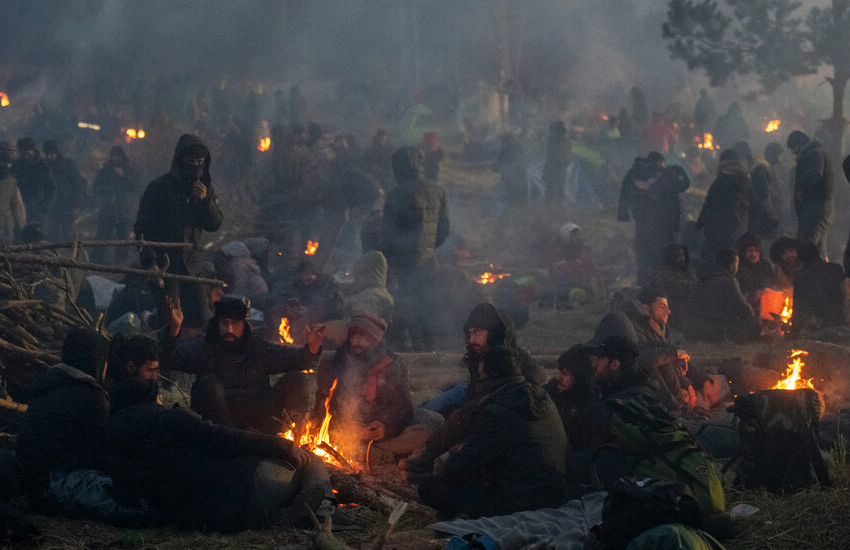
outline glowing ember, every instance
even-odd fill
[[[263,137],[265,138],[261,138],[259,144],[257,148],[260,151],[264,152],[269,150],[270,148],[271,142],[271,138],[269,137]]]
[[[0,107],[8,107],[10,104],[10,102],[7,94],[0,92]]]
[[[772,389],[777,389],[792,390],[806,388],[814,388],[811,382],[812,379],[803,379],[801,376],[802,370],[805,365],[804,358],[809,352],[802,350],[792,350],[791,354],[788,358],[789,362],[786,369],[784,378],[779,381]]]
[[[307,248],[304,250],[304,254],[312,256],[316,254],[319,246],[319,242],[317,241],[308,240]]]
[[[128,128],[125,132],[125,139],[127,143],[131,142],[132,140],[139,139],[144,139],[146,134],[144,130],[142,129]]]
[[[481,274],[476,280],[477,283],[482,284],[491,284],[496,282],[496,280],[502,279],[507,277],[511,277],[511,273],[494,273],[489,271]],[[490,264],[489,266],[491,270],[494,269],[494,265]]]
[[[703,140],[700,144],[698,136],[694,138],[697,143],[697,147],[701,149],[712,150],[716,150],[720,147],[714,146],[713,141],[713,135],[709,133],[704,133]]]
[[[281,344],[293,344],[294,340],[289,332],[291,328],[289,319],[286,317],[282,317],[280,322],[279,329],[279,339]]]
[[[770,120],[765,129],[765,132],[769,133],[778,130],[780,126],[781,122],[780,120]]]

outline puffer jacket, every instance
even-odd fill
[[[398,181],[399,185],[389,193],[386,200],[382,222],[382,248],[388,262],[393,267],[411,267],[433,262],[435,258],[435,249],[441,245],[448,236],[450,228],[446,195],[441,187],[421,179]]]
[[[388,266],[387,261],[383,254],[377,251],[368,251],[357,260],[352,269],[354,281],[345,291],[347,295],[344,300],[345,313],[348,318],[359,313],[368,313],[378,316],[389,323],[393,319],[394,301],[386,286]]]

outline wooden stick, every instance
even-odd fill
[[[164,242],[138,240],[105,240],[83,241],[74,240],[76,241],[57,243],[44,243],[44,242],[19,245],[5,245],[0,248],[1,251],[11,252],[41,250],[47,250],[67,248],[90,247],[115,247],[134,246],[140,248],[144,247],[159,248],[188,248],[194,245],[190,243]]]
[[[78,262],[66,258],[14,253],[15,252],[0,251],[0,258],[6,258],[12,265],[16,263],[54,266],[91,271],[131,274],[151,279],[175,280],[217,286],[226,285],[221,280],[169,273],[161,270],[151,270]]]
[[[7,397],[3,397],[5,398],[0,398],[0,408],[12,410],[20,412],[26,412],[28,407],[26,404],[22,404],[18,403]]]
[[[317,446],[317,448],[321,449],[331,455],[347,470],[351,473],[355,473],[356,471],[354,467],[335,449],[324,441],[321,441]]]
[[[16,345],[0,338],[0,348],[17,353],[47,362],[51,362],[55,363],[60,361],[60,357],[51,353],[40,351],[27,349]]]

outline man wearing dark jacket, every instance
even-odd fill
[[[17,145],[20,155],[12,167],[11,172],[17,180],[20,191],[27,213],[28,223],[40,223],[45,230],[47,226],[46,222],[55,201],[57,189],[55,179],[49,165],[39,154],[32,139],[27,137],[19,140]]]
[[[441,245],[449,235],[450,230],[446,197],[443,188],[424,180],[424,155],[415,147],[401,147],[392,156],[393,169],[398,186],[389,193],[386,200],[382,221],[382,248],[389,264],[390,276],[396,283],[398,290],[393,293],[396,298],[396,318],[394,328],[397,345],[401,349],[405,344],[405,332],[409,330],[412,347],[419,352],[433,350],[434,321],[439,318],[434,285],[436,266],[435,249]]]
[[[797,159],[794,180],[794,205],[798,220],[797,240],[802,243],[811,242],[817,245],[821,255],[825,254],[827,233],[834,220],[833,191],[833,172],[831,162],[820,142],[812,139],[802,131],[796,130],[788,136],[787,145],[794,153]]]
[[[685,299],[691,288],[696,282],[696,274],[690,266],[690,255],[687,247],[674,242],[665,249],[665,263],[655,268],[650,279],[650,288],[654,288],[666,295],[670,309],[669,324],[674,325],[679,321],[676,312],[681,312]]]
[[[222,224],[222,215],[211,183],[209,150],[198,137],[185,133],[179,140],[174,152],[170,171],[149,184],[141,198],[134,230],[137,238],[160,242],[191,243],[191,247],[179,249],[159,249],[143,248],[141,254],[142,265],[147,267],[156,265],[160,268],[168,268],[169,273],[197,276],[201,274],[202,252],[201,235],[203,231],[216,232]],[[161,296],[161,311],[166,311],[164,296],[180,298],[187,315],[187,326],[198,327],[203,326],[205,306],[203,292],[198,284],[169,282],[164,290],[157,290]]]
[[[485,516],[504,515],[519,511],[558,506],[565,500],[566,435],[557,410],[545,390],[524,380],[508,348],[501,346],[491,350],[481,367],[479,396],[470,431],[463,440],[441,458],[437,473],[424,479],[419,486],[419,494],[425,504],[451,515]]]
[[[70,332],[63,343],[62,362],[45,373],[34,383],[28,408],[19,430],[15,456],[23,463],[27,483],[36,495],[42,495],[47,491],[52,476],[65,476],[76,469],[99,469],[102,465],[106,440],[105,425],[109,412],[109,400],[105,389],[97,379],[102,377],[108,355],[108,342],[96,332],[76,328]]]
[[[773,269],[770,263],[763,255],[762,242],[758,235],[752,232],[748,232],[739,238],[736,244],[739,260],[739,269],[736,277],[738,281],[741,291],[756,312],[760,311],[760,301],[765,289],[771,286],[773,278]]]
[[[205,338],[177,343],[183,318],[178,304],[172,304],[170,326],[164,330],[162,368],[195,374],[196,380],[192,389],[191,407],[203,417],[215,423],[242,429],[252,428],[267,433],[277,433],[281,425],[273,419],[280,416],[282,410],[304,413],[310,408],[311,392],[307,372],[318,368],[325,327],[307,328],[307,345],[300,350],[274,345],[253,334],[248,323],[250,304],[247,298],[226,294],[215,306],[215,316],[209,321]],[[269,383],[269,375],[286,373],[273,388]]]
[[[96,234],[97,239],[107,240],[112,239],[126,239],[130,237],[130,223],[132,219],[132,200],[139,187],[139,181],[138,174],[121,146],[113,146],[109,153],[109,158],[98,173],[93,183],[93,194],[97,204],[98,212]],[[92,251],[92,259],[97,263],[105,260],[107,251],[101,247]],[[123,247],[115,250],[115,258],[117,262],[124,260],[127,248]]]
[[[750,222],[750,229],[763,239],[771,239],[775,237],[779,222],[773,208],[772,196],[774,192],[772,188],[776,185],[771,182],[767,162],[755,158],[749,144],[745,141],[739,141],[734,144],[733,148],[739,155],[743,164],[749,172],[753,187],[753,196],[758,205],[754,210]]]
[[[55,179],[57,190],[56,202],[53,211],[53,222],[50,228],[50,238],[55,242],[70,238],[74,235],[75,217],[77,210],[84,200],[87,192],[87,182],[81,175],[76,164],[72,159],[63,157],[55,140],[46,140],[43,145],[44,158],[50,167]]]
[[[800,260],[802,267],[794,279],[793,314],[791,321],[792,333],[797,335],[814,333],[824,328],[846,325],[846,294],[844,272],[839,264],[826,262],[821,256],[816,246],[812,243],[805,243],[800,250]]]
[[[657,289],[649,288],[643,288],[637,296],[641,306],[642,317],[633,323],[637,338],[637,344],[662,343],[668,342],[667,331],[667,322],[671,312],[666,295]]]
[[[17,157],[17,150],[12,144],[6,141],[0,141],[0,240],[9,242],[14,240],[26,224],[26,211],[17,182],[10,169]]]

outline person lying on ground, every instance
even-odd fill
[[[276,434],[281,426],[277,419],[284,409],[291,415],[308,412],[311,406],[310,372],[318,368],[325,328],[320,325],[306,328],[308,342],[303,349],[288,348],[270,343],[253,334],[249,325],[250,301],[244,297],[226,294],[215,306],[215,316],[210,319],[204,338],[177,343],[183,317],[178,303],[170,303],[170,325],[164,329],[161,340],[163,348],[162,369],[185,372],[197,375],[191,394],[191,408],[204,418],[217,424],[243,429],[254,429],[265,433]],[[269,375],[285,373],[274,386],[270,386]]]

